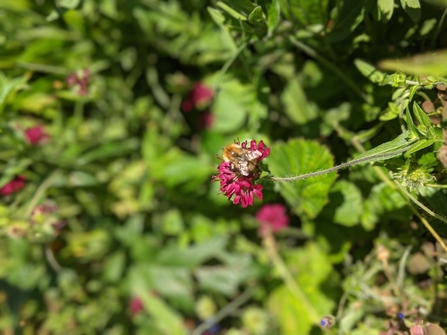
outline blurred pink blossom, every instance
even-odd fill
[[[5,185],[0,189],[0,193],[1,195],[6,196],[14,193],[18,191],[24,187],[25,183],[26,177],[22,176],[16,176],[14,179]]]
[[[207,86],[202,83],[195,83],[193,87],[188,96],[182,104],[182,110],[185,112],[190,112],[194,108],[202,109],[209,105],[214,95],[214,94],[211,88]]]
[[[49,137],[42,126],[34,126],[36,127],[32,127],[25,130],[25,135],[26,139],[29,144],[33,145],[46,142],[47,141]]]
[[[261,234],[265,232],[270,228],[272,232],[276,232],[288,226],[289,224],[289,218],[286,214],[286,207],[281,204],[264,204],[260,209],[256,215],[256,219],[260,222],[260,226],[259,230]]]
[[[130,312],[132,317],[136,315],[141,312],[144,308],[143,304],[140,298],[138,297],[133,297],[130,302],[129,305]]]

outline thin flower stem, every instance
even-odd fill
[[[437,28],[434,34],[433,35],[431,43],[431,47],[434,47],[435,45],[435,43],[440,31],[441,31],[443,24],[447,14],[447,9],[445,9],[442,16],[441,17],[437,26]]]
[[[276,242],[271,229],[265,232],[263,236],[263,243],[265,247],[267,254],[270,259],[286,285],[286,286],[298,301],[301,303],[311,319],[315,324],[319,322],[321,318],[320,316],[308,299],[304,292],[297,283],[291,274],[286,265],[278,253]]]
[[[51,65],[35,63],[24,62],[22,61],[17,61],[15,64],[16,66],[27,69],[33,71],[40,72],[57,74],[62,75],[69,75],[70,71],[68,69],[61,67]]]
[[[447,223],[447,220],[432,211],[422,204],[409,193],[394,179],[391,181],[389,177],[378,167],[374,167],[375,170],[379,177],[392,189],[396,189],[396,186],[398,186],[398,190],[407,203],[412,212],[421,220],[424,225],[447,252],[445,245],[436,232],[425,218],[421,216],[417,209],[414,207],[410,201],[411,200],[419,206],[429,214],[437,218],[442,221]],[[362,145],[354,138],[353,143],[357,150],[361,152],[365,151]],[[445,186],[443,185],[435,185],[438,186]],[[426,185],[429,186],[435,186],[433,185]]]
[[[60,273],[63,271],[63,267],[58,263],[50,246],[49,245],[45,245],[44,248],[46,258],[49,264],[53,269],[56,273]]]
[[[430,184],[425,186],[428,186],[426,187],[439,188],[447,188],[447,185],[437,184]]]
[[[401,191],[417,205],[427,213],[432,216],[440,220],[445,223],[447,223],[447,219],[439,215],[432,211],[420,202],[405,189],[398,181],[394,180],[394,181]],[[430,224],[418,211],[414,210],[412,211],[417,215],[424,225],[438,242],[447,253],[447,247],[443,240],[442,239]]]
[[[51,187],[55,179],[56,179],[60,176],[61,172],[60,170],[55,170],[49,177],[40,184],[31,200],[25,213],[25,217],[28,218],[31,214],[33,210],[36,206],[39,201],[49,187]]]
[[[247,45],[247,42],[243,42],[235,52],[230,59],[229,58],[220,71],[218,75],[217,80],[213,83],[212,88],[213,91],[216,91],[223,77],[230,67],[234,62]]]
[[[219,323],[219,322],[238,308],[249,300],[252,296],[254,291],[254,287],[250,287],[235,299],[226,305],[220,310],[215,314],[206,320],[201,324],[194,329],[191,333],[191,335],[199,335],[203,333],[208,329],[215,324]]]
[[[355,159],[349,162],[343,163],[334,167],[326,169],[305,174],[292,177],[266,177],[266,179],[281,182],[288,182],[302,180],[312,177],[314,177],[330,173],[335,172],[344,168],[367,162],[375,161],[379,161],[385,159],[397,156],[406,151],[411,147],[409,146],[390,152],[378,154],[357,159]]]

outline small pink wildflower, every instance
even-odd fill
[[[129,305],[130,312],[132,317],[143,311],[144,307],[142,302],[140,298],[138,297],[133,297],[130,302]]]
[[[0,189],[0,193],[1,195],[6,196],[14,193],[18,191],[24,187],[25,183],[26,177],[22,176],[16,176],[14,179],[5,185]]]
[[[214,94],[211,88],[201,83],[195,83],[186,100],[182,104],[182,110],[185,112],[190,112],[194,108],[202,109],[207,106],[208,106],[212,99]]]
[[[245,149],[251,151],[258,151],[262,154],[255,160],[256,166],[248,176],[244,176],[233,169],[231,163],[229,162],[222,161],[218,167],[218,175],[212,177],[212,181],[220,181],[220,191],[231,200],[235,204],[241,203],[242,207],[246,208],[250,205],[253,205],[254,199],[254,195],[262,201],[263,193],[262,195],[263,186],[255,183],[258,179],[260,175],[259,162],[270,154],[270,150],[261,140],[258,145],[255,140],[251,140],[250,147],[247,147],[247,141],[245,141],[240,145],[242,149]],[[239,145],[238,141],[236,144]]]
[[[273,232],[276,232],[288,226],[289,224],[289,218],[286,214],[286,207],[281,204],[267,204],[262,206],[256,215],[256,219],[260,222],[260,228],[259,230],[261,234],[265,232],[269,229]]]
[[[41,143],[43,143],[47,141],[49,137],[42,126],[34,126],[36,127],[32,127],[25,130],[25,135],[26,139],[29,144],[34,145]]]
[[[80,71],[76,71],[70,74],[66,79],[67,84],[71,87],[73,87],[77,86],[78,89],[77,94],[81,96],[85,96],[88,95],[88,87],[90,80],[90,72],[88,69],[84,69]]]

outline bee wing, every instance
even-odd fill
[[[244,160],[245,161],[239,161],[238,168],[239,168],[239,172],[244,176],[249,176],[250,173],[248,165],[248,162]]]
[[[258,150],[253,150],[255,151],[251,151],[247,153],[246,154],[245,156],[247,160],[254,160],[262,156],[262,153]]]

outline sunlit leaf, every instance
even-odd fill
[[[305,94],[300,84],[297,79],[291,79],[288,83],[282,95],[282,99],[284,103],[285,107],[285,113],[289,116],[291,120],[297,124],[304,124],[316,118],[317,116],[317,110],[316,106],[311,103],[307,101]]]
[[[270,311],[277,317],[281,330],[281,334],[287,335],[304,334],[309,333],[312,326],[316,326],[315,316],[323,316],[329,314],[334,306],[334,302],[320,291],[319,286],[324,282],[331,283],[329,286],[335,287],[337,280],[333,275],[332,268],[325,254],[319,248],[316,244],[308,243],[304,248],[294,250],[288,254],[286,262],[290,270],[295,273],[294,278],[296,282],[306,297],[308,301],[301,301],[295,297],[288,287],[283,285],[276,289],[270,297],[268,304]],[[327,289],[326,294],[331,293]]]
[[[270,169],[274,176],[278,177],[295,176],[306,173],[320,170],[331,167],[333,163],[332,157],[327,149],[315,142],[298,139],[294,139],[284,143],[279,143],[272,145],[268,162]],[[333,173],[300,181],[283,183],[278,183],[279,192],[298,215],[305,214],[311,218],[316,216],[327,202],[329,189],[337,176]]]
[[[396,71],[401,71],[408,74],[424,76],[443,76],[447,75],[447,64],[444,62],[447,57],[447,50],[438,50],[440,51],[431,52],[401,59],[387,59],[380,62],[379,67],[385,70]]]

